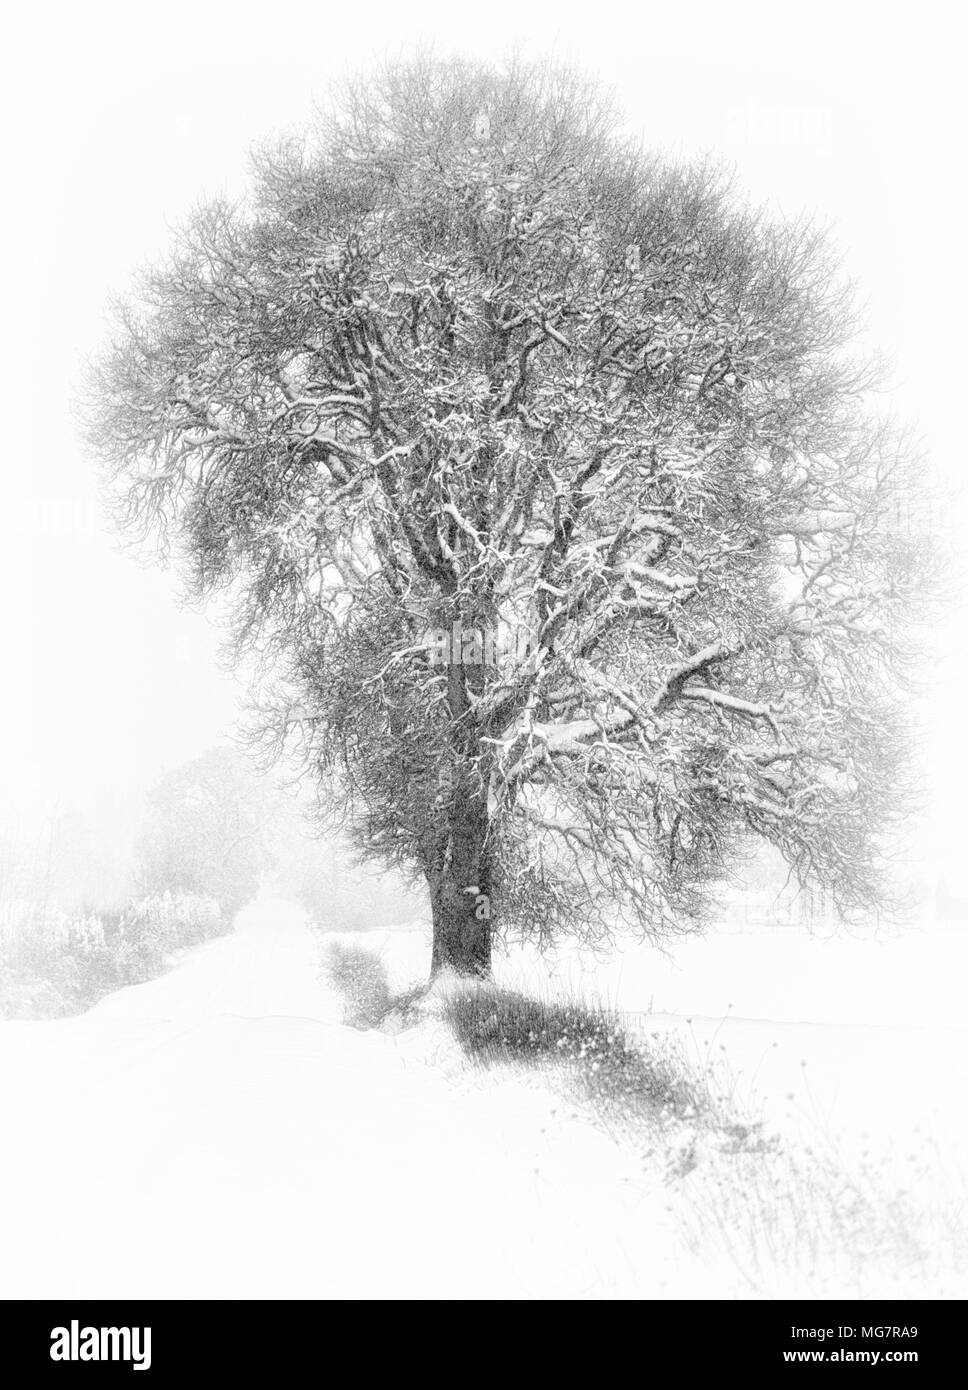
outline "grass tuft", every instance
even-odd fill
[[[344,998],[344,1022],[350,1026],[361,1029],[380,1027],[390,1010],[390,993],[385,968],[378,956],[362,947],[333,940],[326,943],[324,954],[324,972],[329,981]]]
[[[755,1128],[729,1112],[705,1076],[688,1066],[678,1039],[670,1036],[645,1043],[628,1035],[617,1016],[606,1009],[568,1001],[547,1002],[512,991],[485,986],[459,988],[446,995],[444,1013],[465,1053],[481,1065],[551,1066],[559,1070],[571,1090],[590,1105],[598,1119],[606,1121],[611,1128],[680,1120],[730,1133],[736,1143],[752,1138]]]
[[[346,943],[336,938],[323,941],[323,973],[327,980],[344,998],[344,1024],[360,1029],[387,1029],[394,1023],[399,1027],[408,1026],[418,1018],[417,1006],[427,993],[426,985],[418,985],[399,993],[391,993],[385,967],[379,955],[355,943]]]

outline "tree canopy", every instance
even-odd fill
[[[338,806],[368,854],[404,865],[426,880],[435,917],[434,966],[485,972],[495,926],[594,933],[624,919],[651,935],[686,928],[700,913],[705,892],[751,833],[776,845],[797,875],[827,887],[844,912],[865,910],[882,898],[881,840],[902,800],[905,624],[923,578],[924,548],[912,517],[918,462],[904,438],[870,413],[874,370],[851,350],[857,331],[850,298],[824,237],[805,224],[778,224],[742,206],[711,165],[674,166],[642,151],[595,88],[566,70],[419,60],[390,66],[345,86],[311,136],[270,143],[255,156],[250,200],[199,207],[168,258],[119,309],[114,340],[93,375],[91,441],[105,463],[123,523],[178,549],[199,595],[220,594],[235,616],[237,649],[259,653],[263,675],[258,732],[302,758],[327,806]],[[506,652],[492,639],[509,630],[526,637]]]

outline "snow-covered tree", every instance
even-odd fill
[[[328,806],[338,803],[368,854],[408,866],[425,879],[434,917],[433,967],[485,973],[496,926],[591,932],[623,919],[657,935],[694,922],[708,886],[752,832],[780,849],[798,876],[824,884],[845,912],[879,901],[881,835],[897,808],[904,747],[897,682],[905,610],[922,582],[915,465],[905,441],[867,412],[873,371],[855,357],[852,304],[823,238],[804,225],[777,225],[737,205],[714,169],[669,166],[625,140],[602,97],[569,72],[417,60],[349,84],[310,140],[278,142],[255,157],[253,198],[244,206],[210,203],[192,216],[168,262],[147,273],[139,299],[121,307],[114,344],[95,373],[92,435],[129,526],[156,533],[186,558],[198,594],[218,594],[236,615],[238,648],[263,658],[261,732],[302,756]],[[498,637],[525,634],[508,652]]]
[[[147,806],[136,850],[139,886],[149,896],[171,892],[204,895],[214,898],[231,914],[256,895],[261,874],[270,861],[272,836],[280,805],[280,791],[255,772],[241,753],[229,746],[219,746],[165,774],[148,795]]]

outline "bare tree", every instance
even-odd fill
[[[882,836],[901,800],[903,617],[921,582],[924,550],[911,520],[917,463],[905,441],[867,412],[874,371],[855,357],[851,300],[823,238],[805,225],[777,225],[735,204],[716,170],[665,165],[626,140],[602,96],[568,71],[419,61],[390,67],[345,88],[311,140],[279,142],[256,156],[254,195],[245,207],[210,204],[193,215],[168,263],[147,273],[139,301],[120,307],[116,340],[95,373],[93,441],[108,467],[126,526],[155,533],[185,556],[198,594],[221,594],[236,616],[238,648],[263,658],[261,732],[300,753],[328,805],[339,803],[364,851],[423,875],[434,913],[433,969],[487,972],[493,928],[512,923],[595,932],[623,919],[654,935],[689,926],[745,836],[761,835],[780,849],[798,876],[824,884],[845,912],[866,910],[882,895]],[[511,630],[527,640],[497,657],[494,636]]]

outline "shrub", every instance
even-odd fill
[[[345,999],[344,1022],[358,1028],[378,1027],[393,1007],[384,965],[375,954],[361,947],[334,940],[327,943],[324,956],[324,969],[329,980]]]
[[[55,908],[22,902],[9,903],[0,916],[0,1018],[50,1018],[82,1012],[111,990],[152,979],[166,969],[171,953],[223,933],[229,925],[216,901],[196,895],[167,893],[134,901],[121,911],[91,912],[69,916]]]

